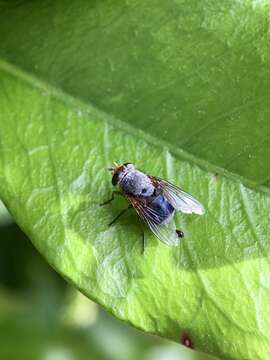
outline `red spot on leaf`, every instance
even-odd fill
[[[190,337],[185,333],[183,335],[182,333],[181,340],[181,344],[182,344],[187,347],[193,349],[194,347],[193,348],[193,343]]]

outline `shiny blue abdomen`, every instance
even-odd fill
[[[174,208],[165,198],[163,195],[158,195],[148,204],[151,208],[152,209],[154,214],[153,219],[155,223],[159,225],[160,224],[165,223],[169,220],[175,209]]]

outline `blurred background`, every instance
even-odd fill
[[[204,355],[199,354],[175,343],[141,332],[116,319],[65,282],[42,258],[27,238],[14,222],[2,203],[0,201],[0,359],[11,360],[15,359],[38,360],[75,360],[79,359],[116,360],[179,360],[205,360],[210,358]]]

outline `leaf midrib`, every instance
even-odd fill
[[[0,69],[29,84],[34,88],[40,89],[46,92],[50,95],[66,104],[86,113],[96,116],[96,118],[110,124],[115,127],[134,136],[139,137],[149,144],[160,148],[167,149],[176,157],[194,164],[206,171],[211,172],[217,176],[224,176],[235,181],[241,182],[246,186],[254,190],[270,195],[270,190],[267,186],[259,185],[255,182],[239,175],[239,174],[231,172],[224,168],[220,167],[208,162],[207,160],[199,158],[179,147],[172,146],[169,142],[162,139],[159,139],[152,135],[127,123],[122,121],[114,116],[97,108],[90,103],[88,103],[64,91],[60,88],[53,86],[45,81],[40,79],[34,75],[26,72],[17,66],[4,60],[0,59]]]

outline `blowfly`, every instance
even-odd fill
[[[142,222],[146,224],[159,240],[168,245],[175,246],[179,244],[179,238],[183,237],[184,233],[180,230],[175,228],[174,222],[170,221],[174,218],[175,211],[179,211],[188,214],[194,213],[199,215],[203,215],[205,211],[203,205],[190,195],[171,183],[158,177],[148,175],[136,169],[132,163],[126,163],[119,165],[115,163],[113,167],[109,169],[112,173],[112,184],[118,187],[119,191],[113,191],[112,196],[109,200],[99,205],[102,206],[108,204],[113,201],[116,195],[122,195],[128,200],[129,206],[123,210],[118,215],[109,225],[111,225],[130,208],[134,208]],[[145,246],[143,229],[142,227],[143,251]]]

